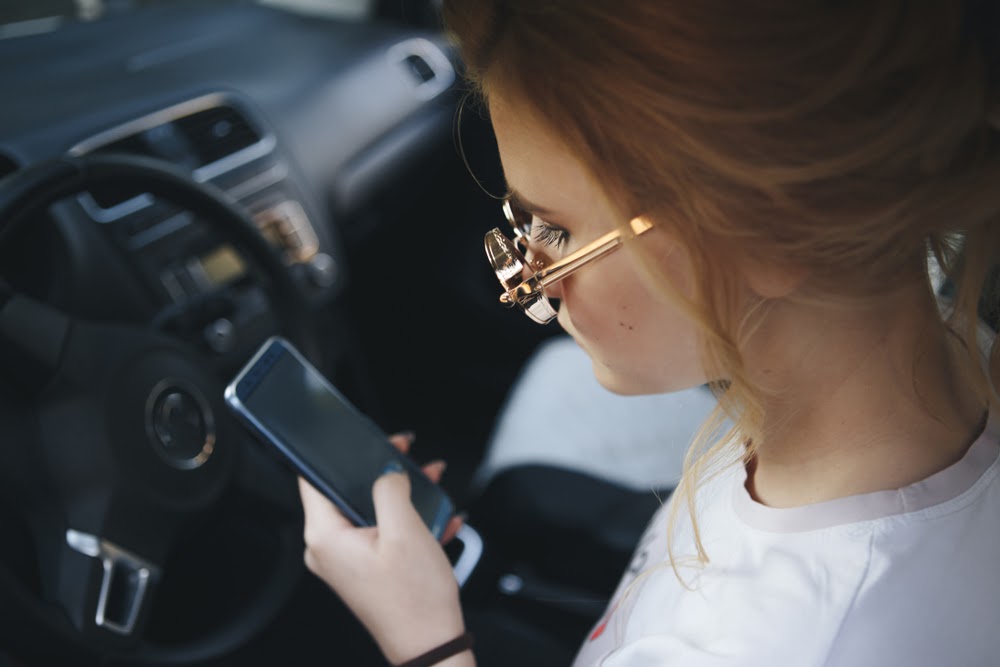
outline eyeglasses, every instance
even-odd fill
[[[504,290],[500,297],[501,303],[508,307],[518,304],[532,320],[541,324],[547,324],[558,315],[543,290],[564,279],[587,264],[603,257],[619,247],[625,239],[640,235],[652,228],[652,224],[644,217],[633,218],[628,225],[630,232],[619,230],[610,232],[563,258],[550,264],[535,258],[530,264],[518,246],[519,242],[527,251],[531,230],[532,214],[516,205],[508,198],[503,201],[503,211],[513,230],[514,240],[506,237],[498,227],[486,233],[484,241],[487,257]]]

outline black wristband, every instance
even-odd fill
[[[473,647],[474,641],[473,635],[468,631],[458,637],[436,647],[425,653],[398,665],[397,667],[430,667],[439,663],[446,659],[458,654]]]

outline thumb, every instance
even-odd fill
[[[375,482],[372,489],[376,523],[380,534],[388,536],[401,536],[410,530],[414,520],[419,518],[410,498],[411,483],[407,472],[398,464],[392,463],[387,466],[385,471]]]

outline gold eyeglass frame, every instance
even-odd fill
[[[652,223],[643,216],[634,217],[628,224],[629,233],[621,229],[611,231],[565,257],[550,264],[537,259],[529,263],[517,245],[521,242],[527,250],[531,224],[519,223],[508,198],[503,201],[503,211],[514,232],[514,241],[504,235],[498,227],[486,233],[484,243],[487,257],[504,290],[500,296],[500,302],[507,307],[518,304],[533,321],[544,325],[551,322],[558,314],[544,293],[544,289],[566,278],[587,264],[596,261],[620,247],[625,240],[641,235],[653,227]],[[524,279],[525,272],[531,272],[528,278]]]

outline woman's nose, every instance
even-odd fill
[[[562,296],[562,281],[559,281],[544,288],[544,294],[551,300],[561,300]]]

